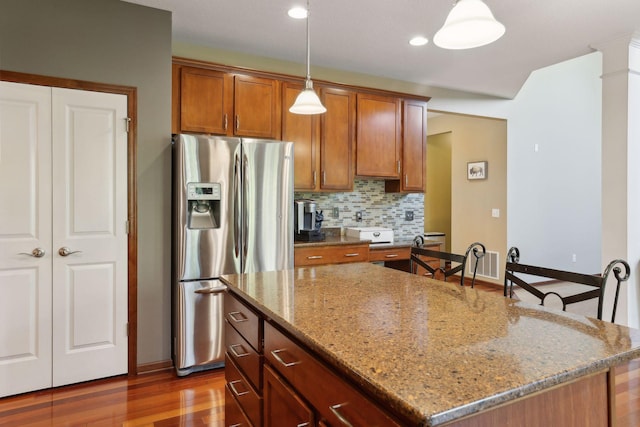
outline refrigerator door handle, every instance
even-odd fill
[[[242,271],[244,272],[246,264],[246,260],[248,251],[248,232],[249,224],[248,226],[249,218],[248,193],[249,189],[247,187],[249,182],[251,182],[248,175],[249,173],[249,161],[247,155],[243,154],[244,159],[243,164],[243,169],[242,173],[243,179],[243,203],[242,222],[243,226],[242,233],[243,246],[242,257]]]
[[[233,225],[234,243],[234,250],[236,258],[240,256],[240,246],[241,238],[240,234],[241,218],[241,214],[239,205],[241,196],[240,192],[241,187],[240,182],[240,157],[236,153],[234,163],[233,190],[234,197],[233,198],[233,217],[234,221]]]

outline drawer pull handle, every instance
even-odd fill
[[[237,323],[244,322],[249,320],[248,317],[243,314],[243,313],[235,311],[236,312],[230,312],[228,313],[228,317],[232,320]],[[242,317],[237,317],[240,316]]]
[[[360,255],[359,253],[348,253],[343,256],[347,257],[356,257]]]
[[[342,404],[338,404],[330,406],[329,408],[333,414],[337,417],[342,424],[349,427],[353,427],[353,424],[348,421],[344,416],[344,415],[340,413],[339,409],[348,404],[349,403],[340,403]]]
[[[271,351],[271,353],[276,360],[283,365],[283,366],[288,367],[294,366],[301,363],[300,361],[290,362],[285,362],[278,354],[282,352],[287,350],[283,349],[278,349],[280,350],[275,350]]]
[[[235,384],[239,383],[243,383],[242,382],[241,380],[237,380],[235,381],[229,382],[229,386],[234,395],[235,395],[238,397],[245,395],[249,393],[249,391],[247,390],[243,392],[238,392],[238,391],[235,386]]]
[[[320,255],[315,255],[313,256],[308,256],[307,259],[310,260],[321,259],[324,257]]]
[[[245,351],[242,345],[240,344],[234,344],[229,346],[230,351],[231,351],[236,358],[239,358],[247,356],[251,353],[246,351]],[[236,347],[238,347],[244,352],[240,353],[239,354],[236,350]]]
[[[398,254],[388,254],[384,256],[387,258],[394,258],[398,257]]]
[[[304,422],[299,424],[295,427],[307,427],[311,424],[308,422]]]

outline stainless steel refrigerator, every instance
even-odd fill
[[[173,285],[172,299],[173,303],[173,350],[174,362],[178,375],[186,375],[192,372],[224,365],[224,332],[223,303],[225,286],[217,279],[223,274],[277,270],[293,268],[293,143],[287,142],[252,139],[180,134],[173,137]]]

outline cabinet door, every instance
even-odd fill
[[[51,383],[51,277],[52,273],[51,228],[51,89],[47,87],[4,82],[0,82],[0,359],[0,397],[50,387]]]
[[[283,141],[290,141],[294,142],[294,187],[296,191],[311,190],[316,190],[317,186],[317,171],[319,128],[319,124],[318,115],[308,115],[294,114],[289,112],[289,108],[294,102],[299,93],[304,89],[303,85],[285,82],[283,86],[282,119],[283,124],[282,137]]]
[[[379,177],[396,179],[400,177],[401,113],[400,99],[366,94],[357,94],[357,116],[356,175],[361,176]]]
[[[308,426],[310,427],[314,425],[314,417],[313,412],[297,394],[294,390],[287,385],[272,369],[265,365],[264,368],[264,427],[294,426]]]
[[[279,90],[279,84],[277,80],[240,75],[236,75],[234,79],[234,135],[239,136],[262,138],[280,139],[281,132],[280,128],[281,122],[281,117],[279,108],[281,99]]]
[[[183,66],[180,71],[180,112],[180,132],[193,132],[226,135],[230,126],[233,92],[233,76],[226,73],[199,68]]]
[[[402,164],[402,170],[401,187],[402,191],[406,191],[425,192],[425,179],[427,123],[426,115],[427,113],[427,106],[426,102],[405,100],[404,105]]]
[[[322,100],[328,111],[321,116],[321,143],[320,147],[321,177],[321,188],[325,190],[353,190],[354,175],[353,170],[353,153],[355,130],[356,97],[354,93],[349,91],[325,87],[322,91]]]

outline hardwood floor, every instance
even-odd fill
[[[43,426],[84,426],[88,427],[117,426],[129,427],[138,426],[170,427],[174,426],[189,427],[205,426],[224,427],[224,370],[215,370],[179,378],[171,371],[141,375],[132,378],[120,377],[42,391],[0,399],[0,426],[38,427]],[[617,427],[635,427],[640,425],[640,359],[616,371],[616,395]]]
[[[224,427],[224,370],[219,370],[197,373],[182,378],[177,377],[173,370],[144,374],[134,377],[119,377],[41,391],[0,399],[0,426],[38,427],[43,426],[84,426],[88,427],[117,426],[131,427],[140,426],[169,427],[173,426],[190,427],[207,426]],[[616,413],[618,421],[617,427],[640,427],[640,360],[634,360],[629,365],[616,369]],[[502,287],[486,287],[491,292],[502,292]]]

